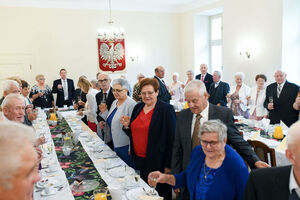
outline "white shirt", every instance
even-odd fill
[[[67,91],[67,95],[68,93],[68,86],[67,79],[63,80],[64,79],[61,79],[61,83],[63,87],[63,90],[66,91]],[[67,96],[64,96],[64,100],[68,100],[68,95]],[[64,87],[64,80],[65,82],[65,86],[67,87]]]
[[[220,79],[218,82],[214,83],[215,88],[218,87],[219,83],[220,83]]]
[[[205,78],[207,73],[204,74],[204,76],[201,72],[201,78],[199,79],[204,81]],[[202,79],[202,77],[203,77],[203,78]]]
[[[178,80],[176,84],[172,83],[172,85],[170,87],[170,91],[171,91],[175,94],[171,97],[175,100],[183,101],[184,99],[184,91],[182,87],[182,83],[179,81]]]
[[[296,181],[295,176],[294,178],[293,168],[292,166],[291,170],[289,182],[289,189],[291,194],[292,192],[292,191],[294,188],[296,192],[299,198],[300,198],[300,188]]]
[[[203,117],[200,118],[200,125],[207,121],[208,121],[208,114],[209,108],[209,104],[208,102],[207,107],[199,114]],[[191,136],[193,135],[194,127],[196,119],[196,115],[198,114],[193,114],[193,117],[191,127]]]
[[[281,85],[280,83],[281,88],[280,93],[281,94],[283,88],[286,82],[286,79]],[[277,90],[279,86],[279,85],[277,82]]]
[[[85,105],[85,111],[82,112],[84,113],[82,114],[87,115],[87,120],[93,123],[97,123],[96,113],[97,111],[97,104],[96,99],[95,97],[98,92],[96,89],[90,88],[86,96],[87,101]]]

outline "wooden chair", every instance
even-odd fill
[[[276,165],[275,151],[274,148],[272,148],[268,147],[265,143],[255,140],[247,140],[248,142],[253,148],[259,158],[263,161],[267,163],[269,163],[269,159],[268,154],[270,154],[271,164],[272,167],[275,167]]]

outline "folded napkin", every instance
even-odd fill
[[[142,195],[137,198],[140,200],[163,200],[163,197],[155,196]]]
[[[287,137],[286,139],[286,136],[276,148],[277,151],[285,151],[287,147],[286,144]]]

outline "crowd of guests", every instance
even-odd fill
[[[286,74],[280,70],[276,71],[274,76],[275,82],[266,87],[267,76],[259,73],[255,78],[256,86],[251,88],[244,83],[245,74],[239,71],[235,75],[235,84],[231,86],[225,82],[221,81],[221,72],[215,70],[212,75],[208,73],[207,65],[201,64],[200,69],[201,73],[194,78],[194,73],[191,69],[186,73],[187,79],[184,83],[180,82],[178,72],[172,75],[172,84],[168,86],[165,82],[165,69],[161,66],[154,68],[154,77],[147,78],[142,74],[137,75],[138,82],[134,85],[133,92],[128,81],[124,76],[113,80],[107,73],[96,73],[97,81],[90,81],[84,76],[79,77],[76,90],[73,79],[67,79],[67,69],[61,69],[59,73],[61,78],[54,81],[52,87],[45,84],[45,76],[41,74],[36,76],[37,83],[30,88],[27,82],[16,77],[11,77],[3,82],[3,96],[0,100],[1,110],[0,119],[6,122],[1,122],[0,130],[6,127],[10,127],[11,135],[18,135],[24,124],[30,126],[37,116],[36,108],[66,107],[73,106],[86,124],[125,162],[130,166],[140,171],[141,178],[151,184],[157,183],[156,188],[159,194],[167,200],[172,199],[172,185],[178,199],[264,199],[264,193],[252,181],[258,181],[272,184],[272,176],[282,172],[282,177],[293,174],[299,192],[300,174],[299,146],[295,141],[300,142],[299,134],[300,126],[298,120],[300,103],[299,86],[286,80]],[[248,142],[243,139],[235,125],[233,115],[259,120],[263,118],[269,118],[272,124],[282,121],[289,127],[287,157],[291,162],[293,167],[252,171],[248,180],[248,166],[252,169],[270,167],[266,162],[260,161]],[[19,147],[18,140],[8,142],[7,135],[0,131],[0,158],[8,159],[5,150],[7,144],[16,143],[19,161],[25,157],[25,152],[32,151],[30,145]],[[38,146],[44,142],[44,137],[33,140],[21,137],[31,145],[35,153],[25,161],[34,166],[42,159],[42,154]],[[170,99],[187,102],[188,108],[183,110],[176,115],[173,107],[170,103]],[[11,195],[4,180],[0,178],[0,195]],[[32,178],[26,187],[30,188],[38,179],[35,169],[31,169]],[[286,200],[294,189],[290,187],[290,191],[285,193]],[[22,165],[13,170],[24,170]],[[10,169],[5,166],[0,168],[4,171]],[[14,187],[14,176],[10,178]],[[264,174],[270,178],[263,179]],[[16,123],[7,123],[12,120]],[[28,128],[24,131],[30,132]]]

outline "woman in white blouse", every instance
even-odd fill
[[[266,76],[263,74],[258,74],[255,79],[256,81],[256,86],[252,88],[251,89],[249,100],[250,112],[250,119],[259,120],[260,120],[264,117],[267,117],[268,113],[267,109],[263,106],[266,96],[266,92],[265,83],[267,80]]]
[[[249,118],[249,110],[247,98],[250,96],[250,87],[249,87],[243,83],[244,79],[245,76],[243,72],[237,72],[235,75],[235,80],[236,84],[230,87],[230,91],[228,96],[229,98],[229,106],[232,110],[234,115],[237,116],[242,116],[246,118]]]
[[[194,71],[193,70],[189,70],[186,72],[187,78],[187,79],[185,83],[184,87],[194,79]]]
[[[172,77],[173,81],[172,85],[170,87],[170,93],[172,97],[173,100],[182,101],[184,100],[184,93],[182,85],[183,85],[182,82],[178,81],[179,75],[179,73],[175,72]]]
[[[91,84],[88,80],[83,78],[84,79],[79,79],[78,84],[77,84],[80,89],[85,93],[86,93],[86,97],[87,101],[86,100],[84,111],[77,112],[79,113],[77,114],[82,116],[85,115],[87,116],[88,124],[89,127],[92,131],[97,132],[97,119],[96,115],[97,109],[97,104],[95,96],[99,91],[95,89],[93,89]]]

